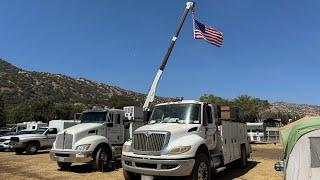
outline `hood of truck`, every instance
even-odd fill
[[[157,131],[162,131],[169,132],[170,134],[170,141],[172,141],[182,136],[196,132],[199,130],[200,124],[187,124],[169,123],[159,123],[155,124],[151,124],[143,126],[137,129],[135,132],[144,131],[152,131],[150,132]],[[189,130],[194,130],[189,132],[188,132]]]
[[[13,137],[17,137],[21,140],[38,139],[44,138],[47,136],[40,134],[23,134],[21,135],[10,136]]]
[[[68,128],[58,133],[59,134],[64,134],[62,133],[71,134],[72,136],[72,142],[73,146],[80,140],[84,138],[92,135],[96,135],[95,133],[93,134],[89,134],[89,131],[93,130],[97,130],[98,134],[101,134],[103,130],[102,129],[103,125],[99,123],[81,123],[83,124],[78,124],[74,126]],[[56,140],[58,140],[57,138]],[[60,140],[62,140],[61,138]],[[75,148],[74,146],[73,148]]]
[[[4,136],[0,137],[0,139],[4,139],[8,140],[12,138],[10,137],[14,137],[14,135],[10,135],[8,136]]]
[[[78,124],[74,126],[68,128],[64,130],[59,133],[60,134],[65,132],[69,134],[78,134],[78,133],[90,131],[90,130],[99,128],[103,124],[97,123],[81,123],[83,124]]]

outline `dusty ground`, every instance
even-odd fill
[[[94,179],[96,180],[100,179],[121,180],[123,179],[122,174],[122,170],[121,168],[111,172],[99,173],[101,172],[92,172],[90,165],[84,164],[74,164],[69,172],[60,171],[56,163],[49,159],[48,151],[40,151],[40,153],[36,155],[16,155],[12,152],[0,152],[0,179],[43,179],[48,180],[55,179],[75,179],[79,180],[81,179],[90,180]],[[224,180],[233,179],[263,180],[266,179],[271,180],[282,179],[282,175],[274,171],[273,167],[275,162],[279,159],[281,155],[282,147],[278,145],[268,144],[259,144],[257,145],[252,145],[252,156],[246,169],[229,168],[214,176],[214,179],[220,179]]]

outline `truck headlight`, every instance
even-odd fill
[[[76,147],[76,150],[79,151],[85,151],[89,149],[91,144],[82,144],[84,145],[80,145]]]
[[[125,144],[124,143],[122,150],[124,152],[129,152],[131,148],[131,145]]]
[[[191,148],[191,146],[177,146],[179,147],[174,147],[169,150],[168,155],[172,155],[181,154],[186,152],[190,150]]]

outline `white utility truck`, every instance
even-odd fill
[[[91,163],[94,170],[99,171],[105,171],[112,167],[115,162],[121,158],[121,152],[123,143],[130,138],[129,128],[134,130],[138,127],[144,125],[142,110],[138,112],[139,107],[130,107],[124,107],[125,110],[115,109],[99,109],[87,110],[82,113],[81,119],[81,123],[75,126],[66,129],[58,134],[56,140],[53,144],[52,150],[50,152],[50,156],[52,160],[57,161],[59,167],[64,170],[71,166],[72,163]]]
[[[135,179],[151,179],[155,176],[184,176],[188,179],[197,180],[210,180],[211,172],[215,172],[218,168],[223,169],[225,165],[237,161],[242,168],[247,164],[247,158],[250,154],[250,148],[247,136],[246,124],[242,122],[238,122],[230,120],[220,120],[217,118],[222,116],[215,105],[197,101],[187,101],[173,102],[156,105],[151,113],[149,106],[154,100],[157,86],[179,34],[188,12],[195,6],[195,2],[187,2],[186,6],[175,33],[171,40],[169,47],[166,53],[152,84],[143,107],[148,124],[137,129],[133,134],[133,138],[128,141],[123,145],[122,158],[123,173],[126,180]]]
[[[216,106],[214,105],[198,101],[188,100],[189,101],[172,102],[155,105],[148,124],[137,129],[133,134],[133,139],[126,142],[123,147],[122,158],[123,173],[126,180],[135,179],[141,176],[185,176],[189,179],[200,179],[209,180],[212,172],[214,172],[219,168],[223,169],[225,165],[237,161],[240,167],[245,167],[247,162],[247,158],[250,154],[251,149],[247,137],[247,131],[245,123],[228,120],[219,120]]]

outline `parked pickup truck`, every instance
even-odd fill
[[[35,132],[34,130],[23,130],[16,132],[12,132],[8,133],[1,137],[0,138],[0,151],[4,151],[11,150],[9,143],[10,143],[10,139],[15,136],[19,137],[17,136],[25,134],[31,134]]]
[[[34,134],[27,134],[11,137],[10,144],[10,148],[13,148],[17,155],[18,154],[22,154],[25,150],[27,154],[36,154],[39,149],[48,148],[52,147],[52,145],[55,140],[55,138],[57,133],[57,129],[55,128],[42,127],[38,129],[37,129]]]
[[[16,136],[12,137],[10,141],[10,147],[14,149],[14,151],[18,154],[22,154],[25,150],[27,154],[35,154],[39,149],[50,148],[51,148],[58,132],[63,130],[64,129],[75,125],[79,123],[78,122],[73,120],[51,120],[49,123],[49,127],[42,127],[37,129],[34,134],[28,134]]]

